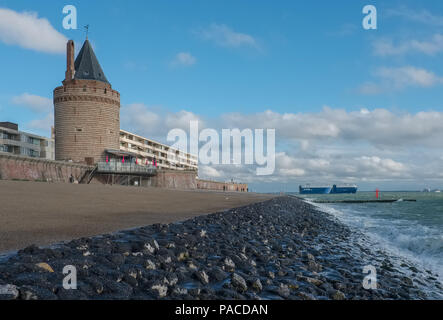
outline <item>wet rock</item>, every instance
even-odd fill
[[[1,299],[10,300],[14,300],[18,298],[20,293],[16,285],[7,284],[5,285],[0,285],[0,301]]]
[[[125,257],[124,255],[119,253],[114,253],[116,254],[111,254],[109,257],[109,261],[113,263],[113,264],[120,265],[124,263],[125,261]]]
[[[195,277],[204,285],[210,284],[209,283],[209,277],[206,272],[202,270],[203,271],[196,271],[194,274]]]
[[[126,297],[125,299],[129,298],[132,294],[133,292],[133,288],[128,284],[124,282],[120,281],[115,281],[107,280],[103,283],[104,289],[103,293],[117,294],[121,297]]]
[[[52,300],[57,299],[57,296],[51,291],[45,288],[35,286],[27,285],[28,286],[23,286],[19,288],[20,295],[20,299],[25,300]]]
[[[313,295],[305,292],[297,292],[297,294],[295,294],[303,300],[317,300]]]
[[[156,252],[160,248],[156,240],[155,239],[150,241],[146,243],[145,243],[144,247],[148,252],[152,254]]]
[[[183,250],[179,252],[177,256],[177,259],[179,262],[184,261],[188,258],[189,258],[189,252],[187,250]]]
[[[246,292],[248,288],[245,279],[236,273],[233,273],[231,277],[231,284],[236,290],[240,292]]]
[[[145,269],[150,270],[156,270],[156,266],[154,262],[149,259],[147,259],[144,263],[144,265]]]
[[[288,298],[290,295],[290,291],[288,286],[284,284],[280,284],[277,290],[277,292],[280,296],[284,298]]]
[[[175,286],[179,281],[179,277],[174,273],[168,273],[164,278],[163,283],[164,283],[169,286]]]
[[[227,278],[228,278],[228,274],[219,267],[214,267],[208,271],[208,275],[213,279],[218,282],[219,282]]]
[[[158,284],[153,286],[152,285],[151,289],[157,292],[158,297],[161,298],[166,297],[168,291],[168,287],[165,285]]]
[[[323,283],[323,281],[319,279],[307,277],[305,278],[306,282],[310,283],[316,286],[321,286]]]
[[[42,262],[41,263],[37,263],[36,266],[43,270],[45,270],[45,271],[53,273],[54,271],[50,265],[46,263]]]
[[[234,272],[236,266],[234,262],[231,258],[227,257],[224,260],[224,267],[226,271],[230,272]]]
[[[261,282],[260,279],[255,279],[252,283],[251,287],[252,287],[255,291],[260,292],[263,290],[263,287]]]
[[[186,295],[188,294],[188,290],[185,288],[181,288],[177,287],[173,289],[173,294],[181,296]]]
[[[346,299],[346,297],[344,293],[338,290],[332,295],[332,298],[335,300],[342,300]]]
[[[199,235],[201,238],[206,237],[207,231],[202,229],[199,233]]]
[[[401,278],[403,285],[404,285],[408,287],[412,287],[414,284],[412,279],[408,277],[402,277],[402,280]]]
[[[18,254],[21,255],[35,255],[39,253],[41,251],[39,247],[35,245],[32,245],[18,251]]]
[[[103,293],[104,289],[104,287],[102,283],[97,279],[93,278],[89,278],[91,279],[86,279],[86,281],[91,287],[94,291],[95,293],[99,295]]]

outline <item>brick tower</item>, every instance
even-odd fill
[[[54,89],[54,101],[55,153],[55,160],[80,162],[92,164],[104,159],[106,149],[119,149],[120,114],[120,93],[112,89],[100,65],[88,40],[84,42],[83,46],[74,62],[74,42],[70,39],[67,44],[67,68],[63,85]]]

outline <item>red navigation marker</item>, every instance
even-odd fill
[[[376,199],[379,199],[379,191],[380,190],[376,189]]]

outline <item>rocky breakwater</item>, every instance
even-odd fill
[[[347,227],[335,221],[327,214],[316,210],[313,206],[295,198],[281,197],[264,202],[167,225],[158,224],[112,234],[74,240],[48,248],[28,247],[0,263],[0,299],[313,299],[411,299],[428,298],[427,293],[418,287],[413,276],[404,274],[395,268],[386,254],[380,251],[376,253],[351,241],[352,233]],[[369,261],[377,267],[378,290],[367,290],[363,288],[363,268]],[[63,287],[63,268],[69,264],[77,269],[77,290],[68,290]],[[423,277],[439,286],[435,276],[417,271],[414,275]]]

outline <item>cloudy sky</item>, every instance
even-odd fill
[[[63,80],[65,68],[65,42],[74,39],[78,51],[85,37],[82,26],[90,23],[90,39],[106,75],[115,89],[121,92],[121,128],[165,142],[170,128],[189,128],[189,120],[199,120],[202,128],[276,128],[276,170],[272,176],[256,177],[254,166],[200,166],[201,177],[223,180],[235,179],[249,182],[254,191],[290,191],[305,183],[356,183],[364,190],[417,190],[426,187],[443,188],[443,15],[443,2],[433,1],[262,1],[125,1],[60,1],[0,0],[0,120],[17,122],[22,129],[48,136],[53,120],[52,91]],[[77,7],[79,30],[66,30],[62,28],[63,6],[70,3]],[[378,30],[364,30],[362,8],[367,4],[374,4],[378,11]]]

